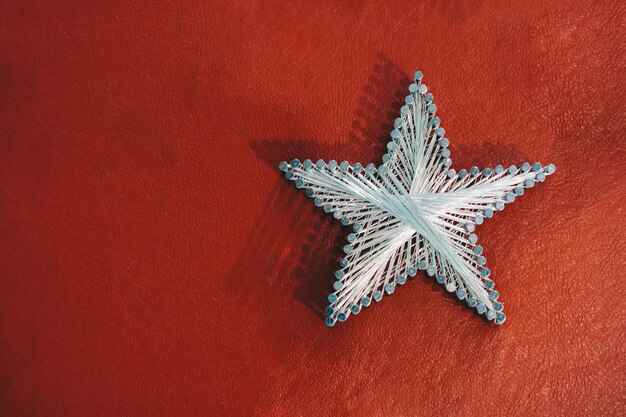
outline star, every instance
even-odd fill
[[[346,255],[340,261],[326,313],[325,324],[332,326],[391,294],[421,270],[488,320],[500,324],[505,322],[504,306],[497,291],[475,231],[476,227],[515,200],[555,171],[555,166],[524,162],[520,167],[512,165],[505,169],[502,165],[480,170],[476,166],[458,171],[451,168],[449,143],[436,112],[433,96],[422,82],[423,74],[417,70],[391,134],[391,138],[380,166],[320,160],[313,164],[312,160],[281,162],[278,167],[325,212],[330,213],[345,226],[353,226],[343,250]]]

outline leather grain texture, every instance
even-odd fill
[[[0,410],[1,416],[474,416],[624,416],[625,400],[625,254],[625,6],[621,1],[477,1],[363,2],[151,1],[4,1],[0,3]],[[455,169],[536,161],[556,163],[557,173],[477,230],[509,317],[502,328],[486,323],[422,275],[379,304],[329,330],[320,317],[347,231],[281,177],[276,164],[296,157],[378,162],[414,69],[422,69],[448,135]]]

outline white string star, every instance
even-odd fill
[[[514,165],[505,170],[500,164],[494,168],[462,170],[457,173],[451,166],[450,152],[444,130],[440,125],[432,95],[422,83],[422,73],[417,71],[394,128],[381,166],[355,164],[306,160],[302,163],[297,159],[289,163],[281,162],[279,168],[320,207],[329,212],[344,225],[353,225],[336,278],[326,311],[326,324],[331,326],[370,305],[372,300],[377,302],[416,275],[418,270],[424,270],[458,298],[497,324],[502,324],[506,318],[483,254],[483,248],[477,245],[475,227],[504,207],[555,170],[555,166],[524,163],[519,168]]]

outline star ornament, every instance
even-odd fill
[[[451,168],[449,143],[436,112],[433,96],[422,82],[423,74],[417,71],[394,127],[381,166],[356,164],[305,160],[279,163],[279,167],[297,188],[304,189],[308,197],[346,226],[352,226],[336,278],[326,311],[326,325],[332,326],[391,294],[422,270],[468,306],[498,325],[505,322],[504,306],[493,280],[475,230],[480,225],[555,171],[555,166],[524,162],[521,166],[463,169],[458,172]]]

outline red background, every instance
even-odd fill
[[[3,416],[214,416],[623,415],[625,404],[625,263],[624,96],[625,7],[618,2],[432,2],[357,2],[147,2],[143,6],[108,1],[44,2],[4,1],[0,6],[0,411]],[[276,164],[296,157],[378,162],[414,69],[423,71],[450,139],[454,168],[539,161],[556,164],[558,172],[478,230],[509,316],[502,328],[484,322],[421,275],[379,305],[329,330],[320,316],[346,232],[280,175]]]

